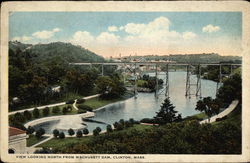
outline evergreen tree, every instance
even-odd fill
[[[178,114],[177,116],[177,111],[174,110],[175,108],[176,107],[172,105],[169,99],[170,98],[166,98],[162,104],[161,108],[159,112],[156,112],[156,116],[154,118],[157,123],[162,124],[170,123],[175,121],[179,121],[181,118],[181,114]]]

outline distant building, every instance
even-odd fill
[[[9,127],[9,139],[8,143],[9,147],[8,151],[9,153],[22,154],[26,153],[26,138],[28,138],[27,134],[26,136],[26,131],[24,131],[20,129],[12,127]]]

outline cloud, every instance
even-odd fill
[[[31,38],[33,37],[29,37],[24,35],[25,36],[20,37],[16,37],[12,38],[12,41],[15,41],[26,42],[33,39]]]
[[[109,26],[108,29],[109,32],[117,32],[118,31],[118,27],[114,26]]]
[[[102,32],[96,39],[97,43],[102,44],[117,44],[119,41],[120,37],[112,33],[104,32]]]
[[[60,31],[62,29],[58,28],[54,28],[53,30],[49,31],[45,30],[36,32],[32,34],[32,36],[37,38],[40,39],[48,39],[54,36],[55,33]]]
[[[210,24],[208,25],[203,27],[202,30],[203,32],[210,33],[216,32],[220,30],[220,27],[218,26],[214,26]]]
[[[71,40],[69,41],[75,44],[81,45],[85,46],[91,44],[94,40],[95,39],[89,32],[85,31],[79,31],[75,32]]]
[[[184,32],[183,34],[183,38],[186,40],[195,38],[197,35],[195,33],[191,32]]]

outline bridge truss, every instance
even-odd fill
[[[202,93],[201,91],[202,87],[201,80],[201,71],[202,67],[207,66],[219,66],[219,71],[217,84],[216,91],[216,95],[218,94],[218,90],[222,85],[222,80],[224,76],[228,76],[232,75],[234,67],[241,67],[241,64],[221,63],[199,63],[201,64],[193,63],[181,63],[161,62],[95,62],[91,63],[69,63],[70,65],[79,66],[86,66],[101,65],[101,74],[103,77],[104,73],[104,66],[119,66],[123,67],[124,73],[127,68],[133,75],[134,77],[133,91],[136,99],[138,94],[137,88],[138,72],[138,68],[141,66],[151,66],[155,67],[156,86],[155,87],[155,97],[157,98],[161,95],[166,95],[164,96],[169,97],[170,92],[169,91],[169,66],[185,66],[186,68],[186,85],[185,96],[189,98],[191,98],[191,96],[197,96],[195,97],[200,98],[202,97]],[[164,82],[165,86],[160,90],[159,91],[159,86],[158,79],[159,73],[158,67],[161,65],[166,66]],[[222,71],[222,67],[225,66],[230,66],[230,72],[228,73],[223,73]],[[196,76],[196,82],[192,77],[194,73],[194,70],[197,70],[195,74]],[[125,84],[125,80],[124,78],[124,82]]]

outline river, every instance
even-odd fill
[[[118,121],[121,119],[127,120],[132,117],[135,120],[140,120],[144,118],[153,118],[159,110],[161,105],[165,98],[164,93],[158,97],[160,98],[155,98],[154,93],[139,93],[137,98],[131,98],[121,102],[115,103],[115,104],[100,110],[96,111],[96,115],[92,119],[110,124],[112,124],[116,121]],[[185,98],[186,80],[186,72],[169,72],[169,94],[171,103],[175,106],[175,110],[176,110],[184,117],[192,115],[198,113],[195,109],[196,104],[199,99],[194,96],[190,98]],[[210,96],[215,99],[216,89],[216,83],[212,81],[201,79],[201,87],[202,97]],[[46,129],[46,133],[51,133],[51,131],[59,125],[63,125],[59,123],[46,123],[34,126],[35,128],[42,127]],[[88,122],[84,122],[91,133],[98,125],[102,130],[106,130],[106,125],[96,123]],[[195,75],[191,75],[191,82],[195,83],[197,79]],[[164,80],[165,75],[162,71],[159,75],[159,79],[160,78]],[[192,93],[194,93],[196,89],[195,87],[191,87],[192,89]],[[149,74],[152,76],[155,74],[151,73]]]

